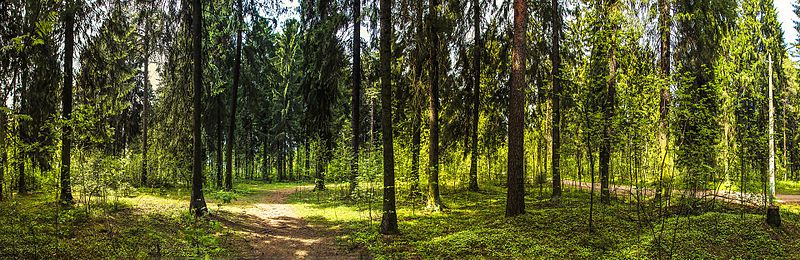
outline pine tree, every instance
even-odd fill
[[[190,206],[191,211],[197,216],[203,215],[207,212],[206,203],[203,194],[202,185],[203,187],[203,165],[204,155],[202,149],[201,121],[202,107],[201,102],[203,94],[202,79],[202,6],[200,0],[192,0],[192,29],[193,47],[192,51],[193,63],[193,88],[194,92],[193,101],[193,142],[192,188]]]
[[[514,9],[514,26],[512,56],[512,74],[508,116],[509,120],[508,131],[508,184],[506,208],[506,216],[511,217],[524,214],[525,210],[524,195],[525,197],[523,164],[524,160],[524,114],[525,106],[524,89],[526,85],[525,73],[526,63],[526,32],[527,28],[526,23],[527,18],[526,1],[520,0],[515,0],[513,5]]]
[[[391,66],[392,57],[391,53],[392,25],[391,12],[392,0],[380,0],[380,55],[381,93],[382,136],[383,142],[383,215],[381,225],[381,234],[394,234],[398,233],[398,229],[395,200],[395,173],[393,141],[392,109]]]

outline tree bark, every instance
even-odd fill
[[[381,83],[381,106],[382,124],[383,158],[384,163],[383,172],[383,212],[381,226],[381,234],[394,234],[398,233],[398,226],[396,213],[395,196],[395,173],[394,164],[392,115],[391,70],[391,62],[392,58],[391,49],[392,28],[391,15],[392,0],[380,0],[380,61]]]
[[[613,135],[613,119],[615,107],[616,83],[616,72],[617,68],[616,59],[616,43],[611,42],[608,54],[608,63],[609,75],[607,83],[603,110],[604,119],[602,136],[603,140],[600,149],[600,164],[601,202],[605,204],[610,204],[609,178],[611,150],[611,139]],[[616,0],[611,0],[606,8],[611,9],[616,4]],[[617,25],[610,25],[613,34],[616,34]],[[603,15],[611,16],[607,13]]]
[[[774,126],[774,113],[775,115],[773,92],[773,64],[771,55],[770,55],[768,64],[769,68],[768,99],[768,113],[769,111],[768,120],[768,149],[769,147],[768,156],[768,169],[769,199],[770,203],[774,202],[775,194],[775,149]]]
[[[67,1],[64,5],[64,28],[65,31],[64,36],[64,84],[62,88],[62,116],[65,122],[62,131],[62,150],[61,157],[62,161],[61,168],[60,184],[61,188],[59,201],[63,205],[71,205],[73,202],[70,180],[71,160],[71,146],[72,142],[71,138],[72,130],[70,123],[72,109],[73,67],[74,39],[74,27],[75,22],[73,1]]]
[[[242,13],[242,0],[237,0],[238,7],[236,25],[237,32],[236,45],[236,51],[233,72],[233,81],[232,90],[230,95],[231,101],[230,122],[227,142],[226,145],[226,169],[225,190],[229,191],[232,189],[233,147],[235,139],[236,116],[238,91],[240,80],[241,53],[242,35],[241,23]]]
[[[149,72],[148,68],[149,62],[149,45],[145,42],[145,56],[143,68],[144,77],[143,82],[143,100],[142,123],[142,171],[141,182],[142,186],[147,186],[147,176],[148,174],[147,169],[148,161],[147,157],[148,147],[148,124],[147,120],[148,116],[147,114],[149,110]],[[148,41],[148,33],[146,28],[144,41]]]
[[[5,111],[0,111],[0,149],[2,149],[2,153],[0,156],[0,201],[4,201],[4,177],[7,166],[8,161],[7,155],[8,155],[6,138],[7,124],[7,115]],[[5,108],[5,100],[2,100],[3,104],[0,104],[0,107]],[[16,75],[13,76],[16,77]]]
[[[438,91],[439,85],[439,64],[438,51],[440,43],[438,35],[437,24],[438,17],[437,13],[440,5],[439,0],[431,0],[430,5],[429,21],[431,42],[430,55],[431,60],[430,77],[430,82],[428,90],[429,102],[429,125],[430,129],[429,138],[429,157],[428,176],[428,199],[427,204],[428,208],[434,211],[439,211],[443,206],[441,199],[439,188],[439,127],[438,123],[439,103],[439,95]]]
[[[223,133],[222,120],[222,105],[221,96],[218,95],[214,97],[216,104],[216,140],[217,143],[216,148],[217,149],[216,154],[217,167],[216,182],[217,188],[223,189],[223,152],[222,131]]]
[[[357,185],[359,153],[360,135],[360,108],[361,100],[360,96],[361,88],[361,56],[360,58],[361,42],[360,30],[361,26],[361,0],[353,0],[353,20],[354,24],[353,35],[353,75],[352,100],[351,104],[352,108],[351,127],[353,134],[352,144],[353,154],[351,160],[350,186],[348,196],[352,196],[355,192]]]
[[[514,31],[513,35],[511,87],[509,105],[508,148],[508,185],[506,207],[506,216],[511,217],[524,214],[525,210],[524,195],[525,197],[523,168],[524,158],[524,109],[525,105],[524,90],[526,86],[525,70],[526,64],[526,20],[527,18],[526,1],[522,0],[514,0]]]
[[[193,85],[194,89],[193,104],[193,157],[192,180],[192,188],[190,206],[191,211],[197,216],[201,216],[207,212],[206,203],[204,199],[202,188],[203,184],[202,166],[203,166],[203,156],[201,135],[202,91],[202,43],[201,39],[202,29],[202,6],[200,0],[192,0],[192,26],[193,48],[192,52],[193,58]]]
[[[671,16],[669,0],[659,0],[658,2],[660,15],[659,20],[659,30],[661,41],[659,51],[660,56],[659,61],[660,71],[663,82],[660,92],[660,136],[664,160],[666,156],[669,140],[669,121],[668,121],[670,102],[669,82],[670,78],[670,64],[671,58],[670,54],[671,46]],[[663,180],[664,164],[663,162],[659,174],[659,184],[656,192],[656,196],[659,200],[663,190]]]
[[[480,30],[481,10],[479,0],[473,0],[473,13],[474,45],[473,83],[472,110],[471,135],[471,157],[469,177],[470,178],[469,189],[471,191],[479,191],[477,176],[478,148],[478,129],[480,98],[481,64],[481,55],[483,47]]]
[[[562,89],[560,81],[560,62],[561,64],[560,54],[561,15],[558,0],[551,0],[552,10],[552,47],[550,55],[552,64],[551,80],[553,85],[552,102],[552,156],[551,160],[552,166],[552,185],[553,187],[551,200],[556,201],[560,200],[562,194],[560,170],[560,143],[561,123],[560,100]]]
[[[418,106],[414,108],[414,117],[412,123],[412,147],[411,145],[412,153],[411,178],[411,195],[414,197],[420,193],[419,182],[419,167],[420,161],[421,139],[421,110]]]

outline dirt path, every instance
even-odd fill
[[[214,219],[219,221],[226,227],[242,235],[245,241],[236,241],[233,246],[239,253],[235,256],[244,258],[291,259],[359,259],[370,258],[361,250],[348,251],[337,246],[334,240],[339,231],[327,227],[312,225],[296,213],[292,205],[288,204],[288,196],[300,189],[309,189],[310,187],[294,187],[260,192],[251,199],[256,203],[222,207]]]

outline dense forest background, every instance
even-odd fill
[[[564,187],[591,190],[591,202],[610,203],[619,189],[652,220],[680,212],[693,212],[720,200],[767,210],[789,200],[800,181],[800,67],[794,54],[800,39],[785,41],[773,0],[554,0],[550,1],[412,0],[349,1],[159,0],[8,0],[0,3],[0,200],[12,200],[25,194],[43,194],[65,206],[87,207],[146,188],[191,188],[191,207],[198,216],[208,211],[204,196],[229,196],[240,181],[259,180],[270,182],[313,181],[315,191],[336,188],[343,199],[354,203],[383,201],[381,233],[398,233],[396,201],[423,205],[431,212],[449,208],[441,195],[444,191],[507,189],[505,216],[524,214],[526,194],[559,203]]]

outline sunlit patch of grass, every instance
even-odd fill
[[[800,181],[793,181],[781,180],[776,182],[776,192],[779,194],[796,195],[800,195]]]
[[[313,191],[306,189],[300,189],[291,195],[289,199],[293,207],[298,215],[308,218],[333,222],[344,222],[366,220],[370,220],[370,211],[366,208],[370,205],[363,205],[356,203],[348,203],[340,198],[338,192],[330,188],[324,191]],[[379,209],[374,204],[371,213],[373,219],[379,219],[380,215]],[[328,185],[332,188],[336,185]]]
[[[224,228],[214,220],[197,219],[189,214],[188,205],[191,190],[185,188],[139,188],[125,196],[92,199],[90,210],[83,204],[77,204],[68,209],[61,208],[53,200],[52,194],[40,193],[15,197],[0,203],[0,258],[65,258],[69,259],[106,258],[201,257],[205,256],[218,257],[236,256],[236,243],[244,243],[241,235]],[[240,206],[260,200],[258,195],[270,190],[298,186],[294,183],[269,184],[248,181],[237,183],[233,192],[238,199],[228,204]],[[212,213],[216,210],[213,205],[225,203],[219,198],[207,195],[207,203]],[[205,193],[209,194],[215,190],[206,188]],[[77,199],[81,194],[75,193]]]
[[[412,258],[421,257],[463,259],[477,258],[656,258],[673,251],[673,257],[718,257],[727,258],[743,256],[785,257],[800,244],[798,209],[793,207],[783,208],[784,228],[774,229],[766,226],[762,215],[745,214],[744,220],[740,214],[709,212],[690,217],[692,225],[685,223],[686,216],[675,215],[666,219],[664,233],[660,232],[662,224],[638,220],[644,215],[654,213],[649,211],[638,214],[635,206],[618,201],[609,206],[600,204],[595,196],[594,217],[594,233],[588,230],[589,194],[583,191],[567,192],[559,204],[528,196],[525,215],[513,218],[504,218],[505,196],[504,190],[491,189],[479,193],[463,191],[443,194],[443,200],[448,208],[442,212],[426,212],[421,200],[402,199],[398,201],[399,236],[383,236],[378,233],[380,222],[380,197],[374,198],[372,206],[373,219],[365,218],[366,204],[344,202],[336,193],[324,192],[296,194],[292,201],[299,209],[299,213],[311,220],[330,226],[342,226],[345,232],[339,239],[342,244],[351,248],[364,247],[378,258]],[[673,236],[682,244],[682,248],[666,244]],[[727,241],[739,248],[726,251]]]

